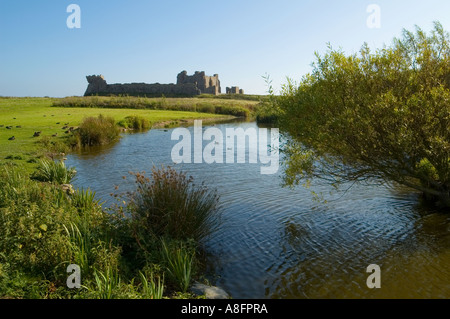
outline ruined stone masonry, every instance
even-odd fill
[[[226,94],[244,94],[244,90],[243,89],[239,89],[239,87],[227,87],[226,90]]]
[[[86,77],[89,84],[84,96],[97,95],[123,95],[146,96],[159,96],[163,95],[168,96],[193,96],[203,94],[210,94],[217,95],[221,94],[221,88],[218,74],[214,74],[213,76],[206,76],[204,71],[200,72],[196,71],[194,75],[188,75],[187,71],[183,71],[177,75],[177,84],[161,84],[157,83],[153,84],[140,83],[120,84],[108,84],[102,75],[94,75]]]

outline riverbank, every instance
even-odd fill
[[[68,142],[73,132],[85,118],[102,114],[113,118],[117,123],[129,116],[136,116],[147,119],[153,128],[167,128],[180,125],[188,125],[196,119],[201,119],[208,123],[236,118],[230,115],[180,111],[119,108],[69,107],[54,106],[58,99],[46,98],[0,98],[0,298],[42,298],[46,299],[63,298],[101,299],[123,298],[130,299],[151,298],[205,298],[189,292],[189,284],[194,280],[202,280],[203,263],[199,258],[202,254],[198,234],[208,233],[207,225],[216,212],[217,199],[213,192],[202,200],[200,196],[206,196],[204,189],[198,189],[182,174],[163,170],[155,172],[153,178],[161,178],[163,182],[154,185],[140,174],[135,175],[141,187],[136,190],[133,196],[141,196],[146,204],[145,196],[153,196],[156,192],[142,193],[138,191],[161,186],[171,188],[171,194],[186,194],[192,191],[192,196],[179,199],[160,197],[151,202],[161,206],[152,209],[169,219],[160,224],[168,230],[159,234],[157,230],[145,229],[139,235],[136,230],[154,223],[145,219],[147,215],[138,216],[139,207],[131,205],[132,198],[119,196],[116,209],[103,207],[102,201],[90,188],[75,189],[70,185],[72,176],[62,183],[61,174],[66,180],[69,172],[76,172],[63,164],[46,160],[50,157],[71,151]],[[187,206],[194,209],[185,212],[189,221],[199,217],[198,228],[185,229],[185,236],[179,237],[184,224],[174,233],[170,225],[179,220],[179,215]],[[66,281],[68,275],[65,267],[71,263],[78,265],[83,277],[81,289],[68,289]],[[178,215],[171,218],[170,210],[163,213],[169,201]],[[74,285],[77,285],[76,270],[72,277]],[[210,209],[205,211],[205,203],[210,203]]]
[[[101,114],[112,117],[118,122],[129,116],[134,115],[148,119],[153,127],[169,127],[191,122],[196,119],[201,119],[207,121],[224,120],[234,118],[234,116],[229,115],[183,111],[118,108],[71,107],[60,107],[52,106],[58,103],[61,99],[49,98],[0,98],[0,165],[9,164],[21,167],[27,172],[31,172],[36,166],[36,159],[44,157],[46,152],[53,152],[57,153],[69,151],[65,145],[71,128],[77,127],[85,117],[94,116]],[[181,103],[179,99],[174,99],[170,103]],[[192,99],[187,99],[189,103],[193,103]]]

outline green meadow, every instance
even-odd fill
[[[77,127],[85,117],[96,117],[101,114],[112,117],[118,122],[129,116],[138,116],[148,119],[153,126],[172,126],[184,121],[191,121],[195,119],[218,119],[231,118],[231,115],[204,113],[189,111],[127,108],[124,104],[122,108],[92,107],[78,107],[56,106],[63,103],[65,99],[49,98],[0,98],[0,164],[11,162],[24,168],[29,171],[34,168],[35,159],[42,156],[43,143],[64,145],[64,140],[68,137],[67,127]],[[187,99],[170,99],[167,103],[177,105],[183,100],[190,104],[201,99],[189,98]],[[40,137],[33,137],[35,132],[41,132]],[[249,101],[238,101],[235,103],[248,104]],[[203,104],[209,99],[201,98]],[[217,105],[218,100],[214,100],[212,104]],[[85,98],[75,98],[80,102]],[[10,140],[13,136],[15,140]],[[256,104],[257,102],[249,102]]]

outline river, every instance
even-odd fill
[[[175,167],[193,176],[196,182],[204,181],[208,186],[218,190],[223,211],[220,226],[204,244],[208,253],[208,267],[214,275],[210,278],[213,283],[223,288],[235,298],[280,298],[287,299],[310,298],[450,298],[450,214],[421,206],[418,193],[408,189],[379,185],[356,185],[347,190],[334,191],[330,185],[314,185],[310,190],[300,186],[294,189],[280,187],[282,170],[272,175],[261,175],[261,163],[221,164],[175,164]],[[116,145],[68,155],[66,165],[76,167],[77,173],[74,187],[90,187],[109,204],[113,202],[111,195],[117,185],[122,192],[133,190],[134,184],[129,172],[150,171],[154,165],[172,165],[171,150],[179,142],[170,140],[173,129],[154,129],[148,132],[124,135]],[[370,264],[379,265],[381,270],[381,289],[368,289],[366,282],[370,274],[365,271]],[[214,124],[226,135],[226,128],[257,128],[257,123],[245,123]],[[311,190],[324,194],[327,203],[315,200]]]

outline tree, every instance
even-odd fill
[[[337,185],[347,182],[357,182],[375,179],[385,182],[396,182],[421,191],[429,198],[446,207],[450,206],[450,39],[440,23],[435,22],[433,31],[428,35],[417,26],[415,32],[403,30],[403,36],[373,53],[365,43],[359,53],[347,56],[340,50],[334,50],[330,45],[324,57],[317,54],[311,73],[303,77],[298,85],[289,80],[283,87],[275,106],[280,110],[279,119],[280,128],[289,138],[283,150],[286,154],[285,171],[285,182],[289,185],[296,185],[303,179],[320,178]]]

